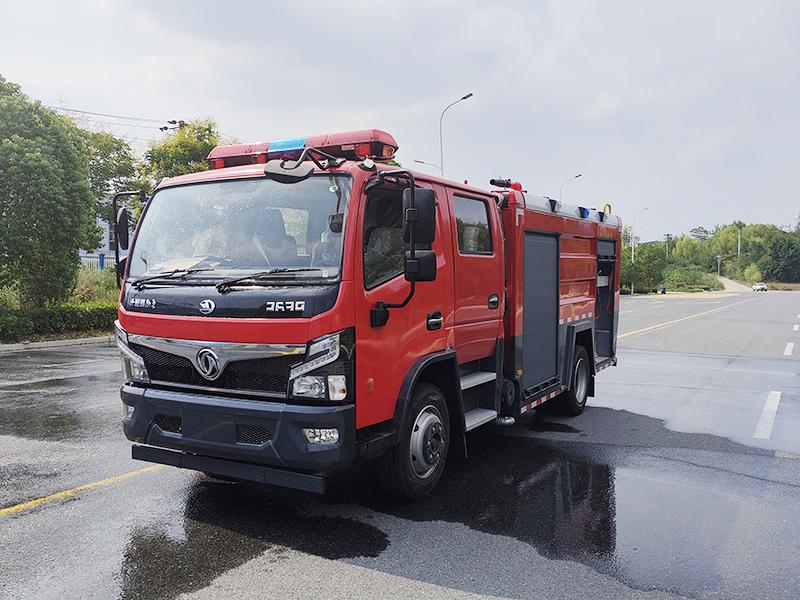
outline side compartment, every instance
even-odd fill
[[[555,233],[535,231],[525,231],[524,244],[524,300],[522,346],[522,384],[523,394],[526,398],[546,390],[559,383],[558,371],[559,275],[559,235]]]

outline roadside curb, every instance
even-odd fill
[[[24,342],[16,344],[0,344],[0,353],[27,350],[53,348],[75,346],[115,346],[115,336],[103,336],[103,337],[48,341],[42,342]]]

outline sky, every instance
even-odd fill
[[[644,242],[738,221],[795,228],[800,212],[800,3],[795,0],[541,0],[397,0],[391,3],[362,0],[315,1],[99,0],[0,0],[0,75],[43,104],[78,111],[86,127],[99,127],[125,138],[140,151],[164,135],[158,128],[169,120],[215,119],[221,133],[232,140],[256,142],[372,128],[388,131],[400,145],[396,159],[407,168],[438,174],[488,190],[491,177],[518,180],[528,192],[599,210],[607,203]],[[447,108],[469,92],[474,96]]]

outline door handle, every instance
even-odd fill
[[[431,331],[437,330],[441,329],[444,320],[442,315],[440,311],[435,311],[427,314],[427,329]]]
[[[489,296],[488,301],[488,305],[489,309],[495,309],[499,308],[499,295],[495,293],[494,293]]]

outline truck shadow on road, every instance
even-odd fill
[[[534,546],[541,554],[556,558],[574,558],[601,566],[615,550],[615,524],[614,479],[612,466],[567,456],[528,437],[511,436],[492,428],[469,434],[470,459],[449,461],[444,477],[432,495],[416,503],[387,498],[378,486],[369,464],[331,476],[325,496],[248,484],[222,482],[199,475],[190,489],[185,503],[183,529],[178,535],[168,532],[164,525],[141,527],[133,531],[124,555],[122,568],[123,598],[156,598],[201,589],[217,576],[271,549],[287,547],[330,559],[364,556],[376,557],[391,543],[386,533],[365,522],[370,510],[414,521],[444,521],[464,524],[480,532],[510,536]],[[339,517],[318,516],[327,506],[343,504],[365,507],[364,520]]]

